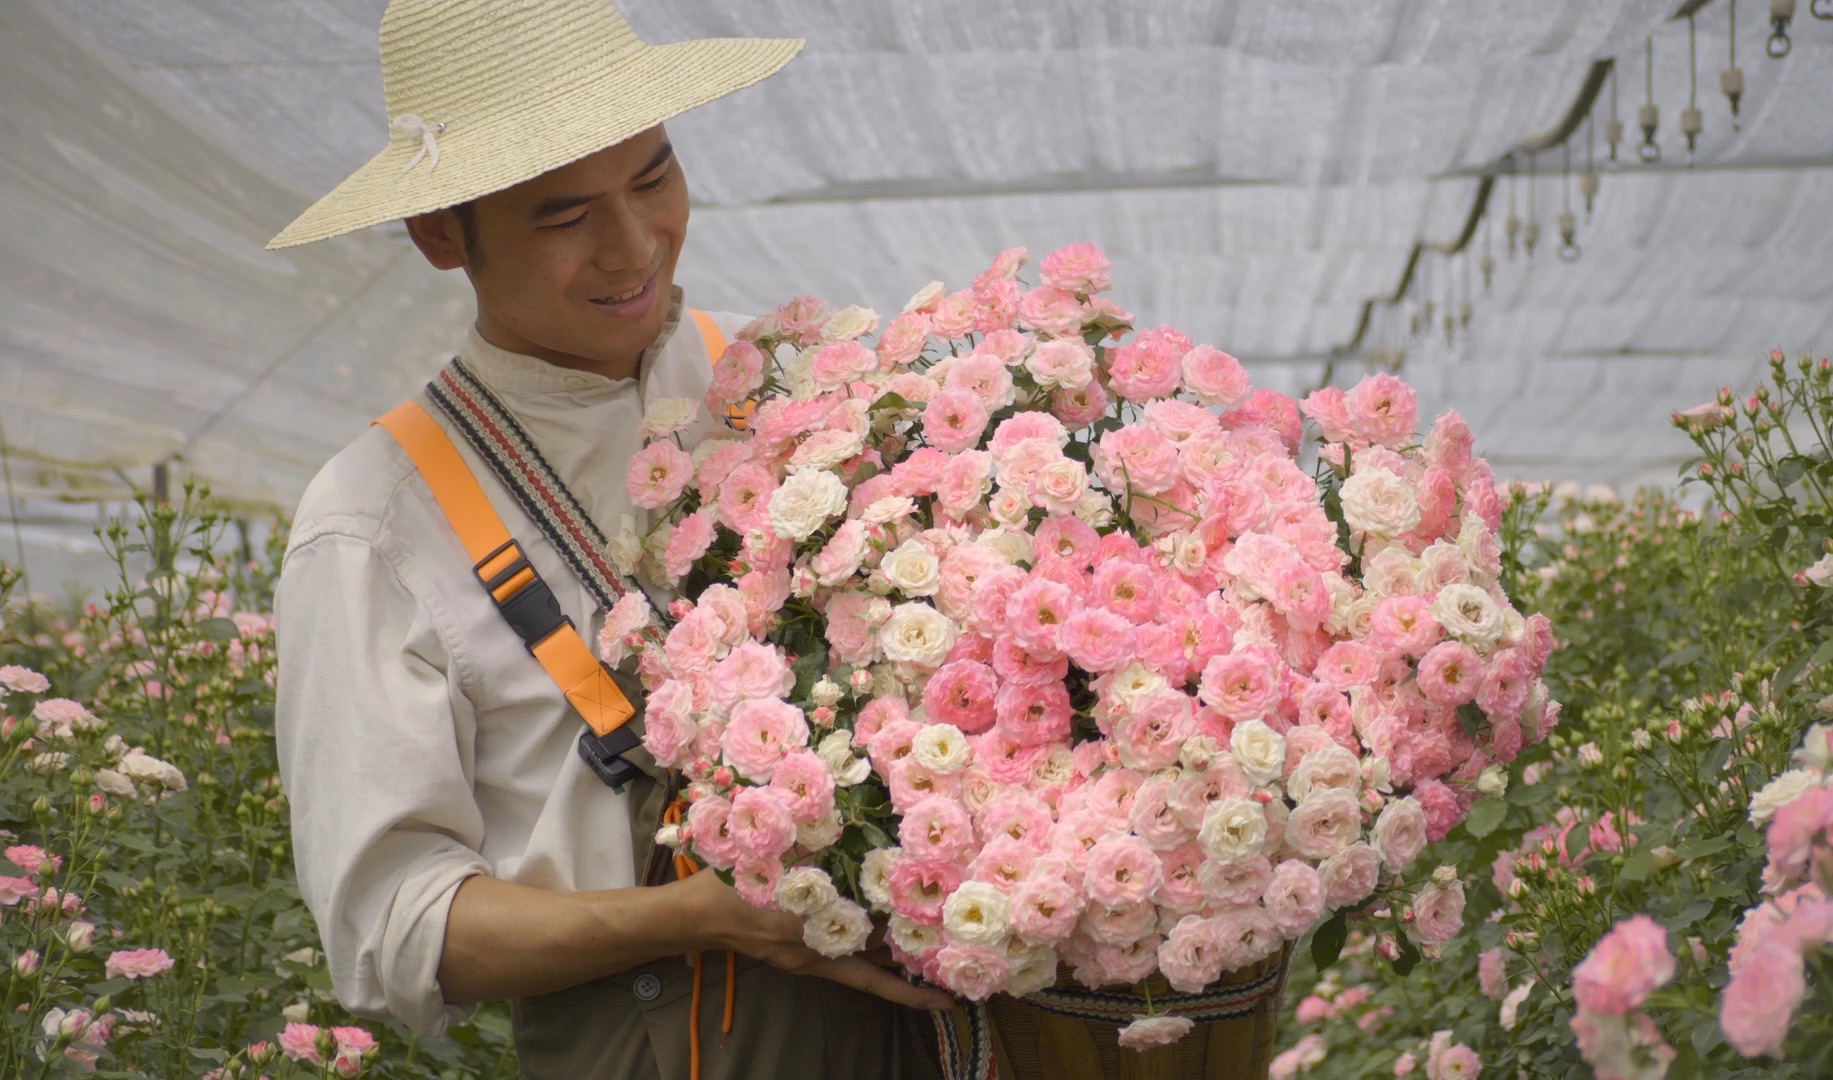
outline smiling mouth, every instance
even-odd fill
[[[649,290],[655,279],[653,274],[637,286],[625,292],[594,298],[591,302],[605,306],[615,306],[631,302],[639,298]]]

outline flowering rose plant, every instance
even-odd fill
[[[1473,928],[1404,980],[1373,960],[1387,930],[1379,920],[1345,947],[1346,963],[1320,975],[1295,964],[1291,1067],[1310,1076],[1433,1075],[1424,1044],[1445,1030],[1498,1070],[1532,1076],[1772,1078],[1833,1076],[1833,908],[1828,907],[1827,731],[1833,710],[1833,606],[1823,571],[1833,519],[1828,433],[1833,431],[1833,364],[1771,356],[1772,383],[1740,396],[1729,390],[1673,418],[1699,452],[1682,470],[1701,498],[1692,507],[1653,491],[1624,500],[1607,488],[1559,487],[1555,517],[1503,532],[1504,548],[1520,547],[1525,573],[1507,579],[1512,593],[1553,620],[1562,642],[1545,675],[1566,708],[1559,732],[1515,761],[1495,813],[1475,813],[1422,858],[1491,871],[1467,882]]]
[[[644,745],[663,766],[684,771],[690,810],[660,838],[729,876],[749,901],[805,917],[809,945],[835,957],[861,949],[882,916],[894,954],[912,971],[971,999],[1042,989],[1065,963],[1086,986],[1132,983],[1157,970],[1178,990],[1195,991],[1331,921],[1320,948],[1340,947],[1347,916],[1379,902],[1411,913],[1396,958],[1456,934],[1464,900],[1456,874],[1437,874],[1414,893],[1400,883],[1421,849],[1463,819],[1496,769],[1545,735],[1558,716],[1538,678],[1553,644],[1547,621],[1519,616],[1500,587],[1503,497],[1456,414],[1443,415],[1421,441],[1414,393],[1388,374],[1296,401],[1253,385],[1234,357],[1164,326],[1133,332],[1131,316],[1107,300],[1109,261],[1086,243],[1043,258],[1037,286],[1020,284],[1025,252],[1009,249],[968,289],[926,288],[881,329],[876,313],[800,298],[749,325],[717,364],[706,411],[752,410],[734,436],[690,442],[694,410],[673,402],[653,407],[628,489],[659,525],[612,545],[641,576],[681,594],[659,621],[637,593],[611,611],[600,644],[607,663],[635,658],[649,692]],[[1322,432],[1316,476],[1299,465],[1305,416]],[[1129,1044],[1161,1043],[1182,1033],[1161,1017],[1129,1033]]]
[[[143,502],[137,523],[111,522],[101,536],[121,575],[117,587],[74,613],[11,596],[20,575],[0,566],[0,964],[0,1077],[205,1077],[209,1080],[515,1075],[505,1010],[490,1006],[455,1038],[415,1039],[394,1024],[359,1024],[332,1001],[330,978],[294,877],[286,800],[278,779],[271,725],[276,657],[270,610],[275,548],[263,559],[230,560],[216,554],[227,520],[189,490],[179,506]]]

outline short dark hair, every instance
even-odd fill
[[[481,265],[483,259],[478,240],[478,233],[475,214],[475,199],[454,205],[450,208],[458,221],[463,239],[463,244],[468,266],[475,268]]]

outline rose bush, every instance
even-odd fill
[[[274,654],[270,611],[275,550],[233,562],[217,554],[225,521],[190,490],[180,506],[143,505],[139,525],[109,524],[101,535],[121,571],[120,587],[72,614],[12,597],[19,575],[0,567],[0,913],[0,1076],[200,1077],[507,1077],[515,1075],[505,1010],[488,1008],[444,1039],[417,1040],[392,1025],[353,1019],[334,1002],[312,922],[295,885],[286,799],[278,778],[272,732]]]
[[[1472,927],[1410,971],[1382,961],[1402,927],[1418,928],[1419,912],[1396,912],[1356,927],[1338,965],[1322,971],[1302,961],[1293,974],[1280,1074],[1325,1077],[1515,1075],[1529,1077],[1819,1077],[1833,1074],[1833,781],[1829,781],[1833,587],[1833,365],[1772,355],[1772,381],[1740,400],[1729,390],[1673,419],[1697,449],[1679,496],[1645,492],[1625,502],[1607,489],[1518,490],[1518,506],[1551,496],[1554,511],[1543,521],[1525,512],[1512,520],[1509,590],[1525,610],[1549,615],[1561,643],[1544,677],[1565,709],[1559,731],[1518,758],[1459,827],[1421,856],[1459,869]]]

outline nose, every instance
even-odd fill
[[[593,258],[594,266],[603,272],[613,274],[645,269],[653,263],[657,251],[658,239],[645,220],[625,198],[609,200],[608,212],[600,217],[601,224]]]

